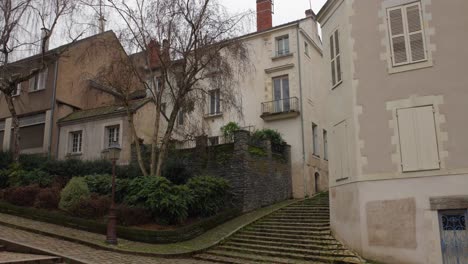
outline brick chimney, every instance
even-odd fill
[[[153,68],[158,66],[159,64],[160,66],[160,61],[161,45],[155,40],[151,40],[148,45],[148,52],[150,67]]]
[[[273,11],[272,9],[273,5],[272,0],[256,0],[257,2],[257,31],[261,31],[269,29],[272,27],[272,15]]]

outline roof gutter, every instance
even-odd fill
[[[305,143],[304,126],[304,122],[303,101],[302,81],[301,66],[301,51],[300,47],[299,36],[300,25],[298,22],[296,29],[297,44],[298,60],[298,66],[299,84],[300,98],[301,126],[302,148],[302,157],[303,161],[302,168],[303,179],[304,193],[304,198],[307,194],[307,188],[305,172],[306,157],[305,156]]]

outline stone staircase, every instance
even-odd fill
[[[194,256],[195,258],[216,263],[279,263],[283,264],[298,263],[324,263],[347,264],[367,263],[353,252],[347,249],[332,237],[329,225],[329,202],[328,193],[322,193],[310,199],[306,199],[283,208],[261,219],[237,232],[221,244],[202,253]]]
[[[63,260],[59,257],[43,255],[32,254],[22,253],[16,252],[6,251],[6,247],[0,244],[0,264],[58,264],[63,263]]]

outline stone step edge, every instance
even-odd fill
[[[262,250],[240,249],[241,251],[237,251],[240,250],[236,248],[229,250],[224,247],[226,249],[220,251],[228,252],[232,251],[247,254],[264,255],[272,257],[277,257],[291,259],[299,260],[320,261],[327,262],[331,263],[340,261],[346,263],[359,264],[364,263],[354,258],[337,258],[321,256],[311,256],[300,254],[280,252],[275,252],[264,250]],[[208,253],[212,253],[212,251],[208,251]]]
[[[270,233],[266,233],[251,231],[245,230],[247,231],[243,231],[239,234],[255,235],[265,237],[285,238],[294,239],[303,239],[301,240],[308,239],[320,239],[331,240],[335,240],[330,234],[324,235],[313,235],[307,234],[309,235],[291,234],[286,234]]]
[[[228,251],[222,250],[213,250],[208,253],[204,253],[206,254],[225,257],[232,258],[236,258],[249,261],[251,263],[250,261],[259,261],[262,263],[289,264],[324,264],[324,262],[314,262],[295,259],[282,258],[263,255],[252,254],[248,254],[239,252]],[[247,262],[242,262],[245,263]]]
[[[347,250],[345,247],[340,244],[332,244],[308,243],[300,244],[292,242],[270,241],[266,241],[258,239],[237,238],[233,238],[227,242],[225,243],[228,243],[232,241],[235,242],[245,243],[247,244],[251,243],[255,245],[259,244],[262,245],[274,245],[285,246],[295,248],[313,248],[327,250],[339,250],[337,249]]]
[[[272,241],[280,242],[282,241],[287,243],[290,242],[315,243],[313,244],[336,245],[343,246],[342,244],[337,241],[333,239],[301,239],[283,238],[269,237],[250,235],[242,235],[238,234],[240,235],[233,236],[233,239],[238,238],[242,239],[263,240],[266,238],[270,239]]]
[[[307,255],[320,256],[325,256],[345,258],[348,257],[355,257],[354,253],[346,249],[335,249],[336,252],[328,251],[312,250],[297,248],[280,247],[274,246],[268,246],[256,244],[252,245],[244,243],[232,242],[228,242],[222,245],[221,248],[226,247],[230,247],[242,249],[246,248],[256,250],[270,250],[279,252],[290,253],[294,253]]]

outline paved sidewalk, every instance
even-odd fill
[[[188,254],[208,248],[215,245],[241,228],[250,223],[281,208],[297,201],[293,200],[289,200],[248,213],[224,223],[191,240],[177,243],[167,244],[153,244],[137,242],[121,239],[119,239],[119,245],[116,247],[105,244],[105,236],[100,234],[93,233],[80,230],[37,221],[6,214],[0,214],[0,225],[14,227],[25,230],[32,233],[37,233],[54,237],[62,238],[66,240],[75,242],[79,241],[89,246],[105,249],[117,250],[121,252],[136,253],[143,253],[163,256]],[[0,233],[0,237],[2,237],[3,233]]]
[[[97,250],[87,246],[49,237],[11,228],[0,225],[0,237],[11,241],[27,245],[31,247],[47,251],[53,252],[59,256],[72,258],[84,263],[95,264],[207,264],[210,263],[187,258],[185,259],[169,259],[149,257],[143,257],[111,252],[104,250]]]

